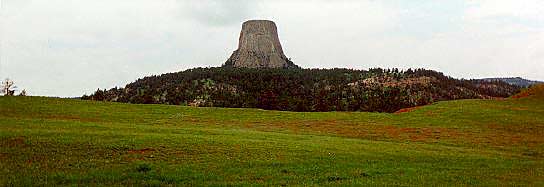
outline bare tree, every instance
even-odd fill
[[[4,93],[5,96],[12,96],[14,95],[16,86],[14,86],[14,82],[8,78],[2,82],[1,87],[2,88],[1,92]]]
[[[18,96],[27,96],[27,92],[26,89],[23,89]]]

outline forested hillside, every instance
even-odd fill
[[[382,69],[378,68],[367,71],[346,69],[261,69],[239,68],[198,68],[179,72],[147,77],[129,84],[124,88],[115,88],[108,90],[98,90],[90,96],[83,96],[81,99],[133,103],[185,105],[211,107],[258,108],[272,110],[299,111],[364,111],[393,112],[403,108],[426,105],[436,101],[464,99],[507,97],[519,92],[520,88],[501,81],[459,80],[446,76],[439,72],[423,69],[400,71],[396,69]]]
[[[520,77],[515,77],[511,78],[486,78],[481,80],[492,81],[501,81],[514,85],[522,87],[529,87],[536,84],[540,84],[544,83],[544,82],[524,79]]]

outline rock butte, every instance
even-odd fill
[[[224,67],[234,67],[257,68],[299,68],[285,56],[279,39],[276,25],[274,22],[266,20],[249,20],[251,21],[244,22],[242,28],[240,35],[238,48],[225,63]]]

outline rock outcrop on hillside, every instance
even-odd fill
[[[231,56],[224,65],[224,67],[234,67],[257,68],[298,68],[284,53],[279,39],[276,25],[274,22],[266,20],[252,20],[243,23],[242,29],[239,40],[239,47]]]

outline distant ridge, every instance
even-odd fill
[[[502,81],[512,85],[523,87],[528,87],[537,84],[543,84],[544,82],[540,81],[537,81],[529,80],[519,77],[513,77],[509,78],[485,78],[480,80],[489,81]]]

